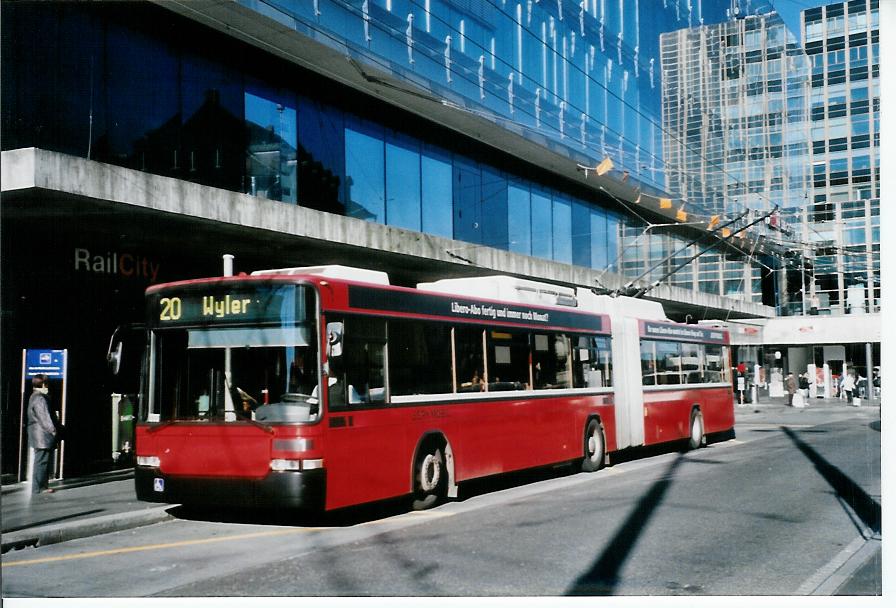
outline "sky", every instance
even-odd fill
[[[801,43],[800,20],[800,14],[803,10],[836,2],[838,0],[770,0],[773,5],[793,34],[797,41]]]

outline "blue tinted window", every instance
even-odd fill
[[[294,95],[283,92],[277,92],[255,85],[250,92],[245,93],[245,118],[248,135],[247,162],[248,181],[246,191],[253,195],[286,202],[296,202],[297,188],[296,174],[297,142],[297,127]]]
[[[483,244],[502,249],[508,249],[508,222],[507,217],[508,209],[507,180],[503,175],[492,169],[483,166],[482,173],[482,232]]]
[[[343,112],[316,100],[300,97],[299,104],[299,198],[303,205],[329,212],[341,214],[345,213],[345,191],[343,187],[345,180],[345,170],[344,117]]]
[[[554,195],[552,208],[553,230],[553,259],[557,261],[568,263],[572,263],[572,245],[571,241],[572,227],[571,202],[567,198]]]
[[[417,231],[421,230],[421,184],[419,143],[409,138],[391,138],[385,147],[386,161],[386,220],[388,224]]]
[[[590,211],[591,251],[591,268],[604,270],[608,265],[607,234],[607,217],[604,211],[593,207]]]
[[[587,267],[591,267],[591,249],[590,216],[590,209],[588,205],[575,199],[572,204],[572,232],[571,236],[572,258],[572,263],[579,266]]]
[[[351,120],[351,127],[345,128],[346,202],[346,215],[370,221],[385,223],[384,145],[382,136],[375,127],[362,124],[359,120]]]
[[[244,150],[245,124],[242,119],[243,109],[243,89],[241,75],[220,63],[198,56],[185,54],[181,63],[181,89],[182,143],[192,179],[209,185],[242,191],[242,179],[245,168]]]
[[[179,126],[178,63],[175,49],[161,40],[134,29],[110,23],[106,33],[107,102],[108,114],[108,153],[112,162],[168,176],[180,170],[184,160],[178,150],[177,134]]]
[[[607,267],[612,271],[618,272],[618,266],[619,246],[618,241],[620,228],[622,224],[622,220],[620,215],[613,213],[607,213],[607,252],[608,260]]]
[[[508,232],[509,244],[508,249],[513,252],[527,255],[531,254],[531,221],[530,196],[528,186],[521,183],[511,183],[508,188]]]
[[[422,231],[448,238],[453,238],[452,179],[452,168],[450,156],[446,153],[431,149],[425,148],[421,160],[422,190]]]
[[[531,196],[531,213],[532,255],[546,259],[552,259],[552,208],[550,195],[533,189]]]
[[[474,243],[482,243],[481,221],[482,183],[479,164],[456,156],[454,164],[454,186],[453,190],[454,202],[454,228],[455,238]]]

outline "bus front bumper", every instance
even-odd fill
[[[138,466],[135,470],[135,485],[137,498],[142,501],[215,507],[272,508],[284,508],[322,510],[325,505],[326,470],[271,472],[263,478],[208,477],[178,476],[165,475],[157,468]]]

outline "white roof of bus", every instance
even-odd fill
[[[382,285],[390,285],[388,274],[384,272],[339,265],[321,265],[319,266],[311,266],[264,270],[255,271],[251,273],[252,276],[265,275],[310,275]]]
[[[425,283],[417,283],[417,289],[446,294],[530,304],[576,306],[574,289],[505,275],[448,279]]]
[[[668,321],[663,308],[660,303],[642,299],[623,296],[612,297],[608,295],[598,295],[586,289],[579,289],[578,294],[579,307],[589,312],[607,314],[612,317],[621,316],[653,321]]]

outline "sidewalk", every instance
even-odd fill
[[[52,482],[49,486],[56,491],[51,494],[32,495],[29,483],[25,482],[2,486],[2,552],[27,546],[45,545],[147,525],[172,518],[166,511],[172,506],[141,502],[136,499],[133,483],[133,469],[128,469]]]
[[[752,407],[767,408],[806,409],[834,409],[839,408],[846,410],[870,409],[872,408],[879,409],[881,405],[880,400],[876,399],[871,405],[868,400],[863,399],[860,406],[855,406],[845,400],[837,398],[803,398],[803,407],[787,405],[787,397],[769,397],[760,395],[755,403],[747,402],[739,404],[735,394],[735,412],[740,411]]]

